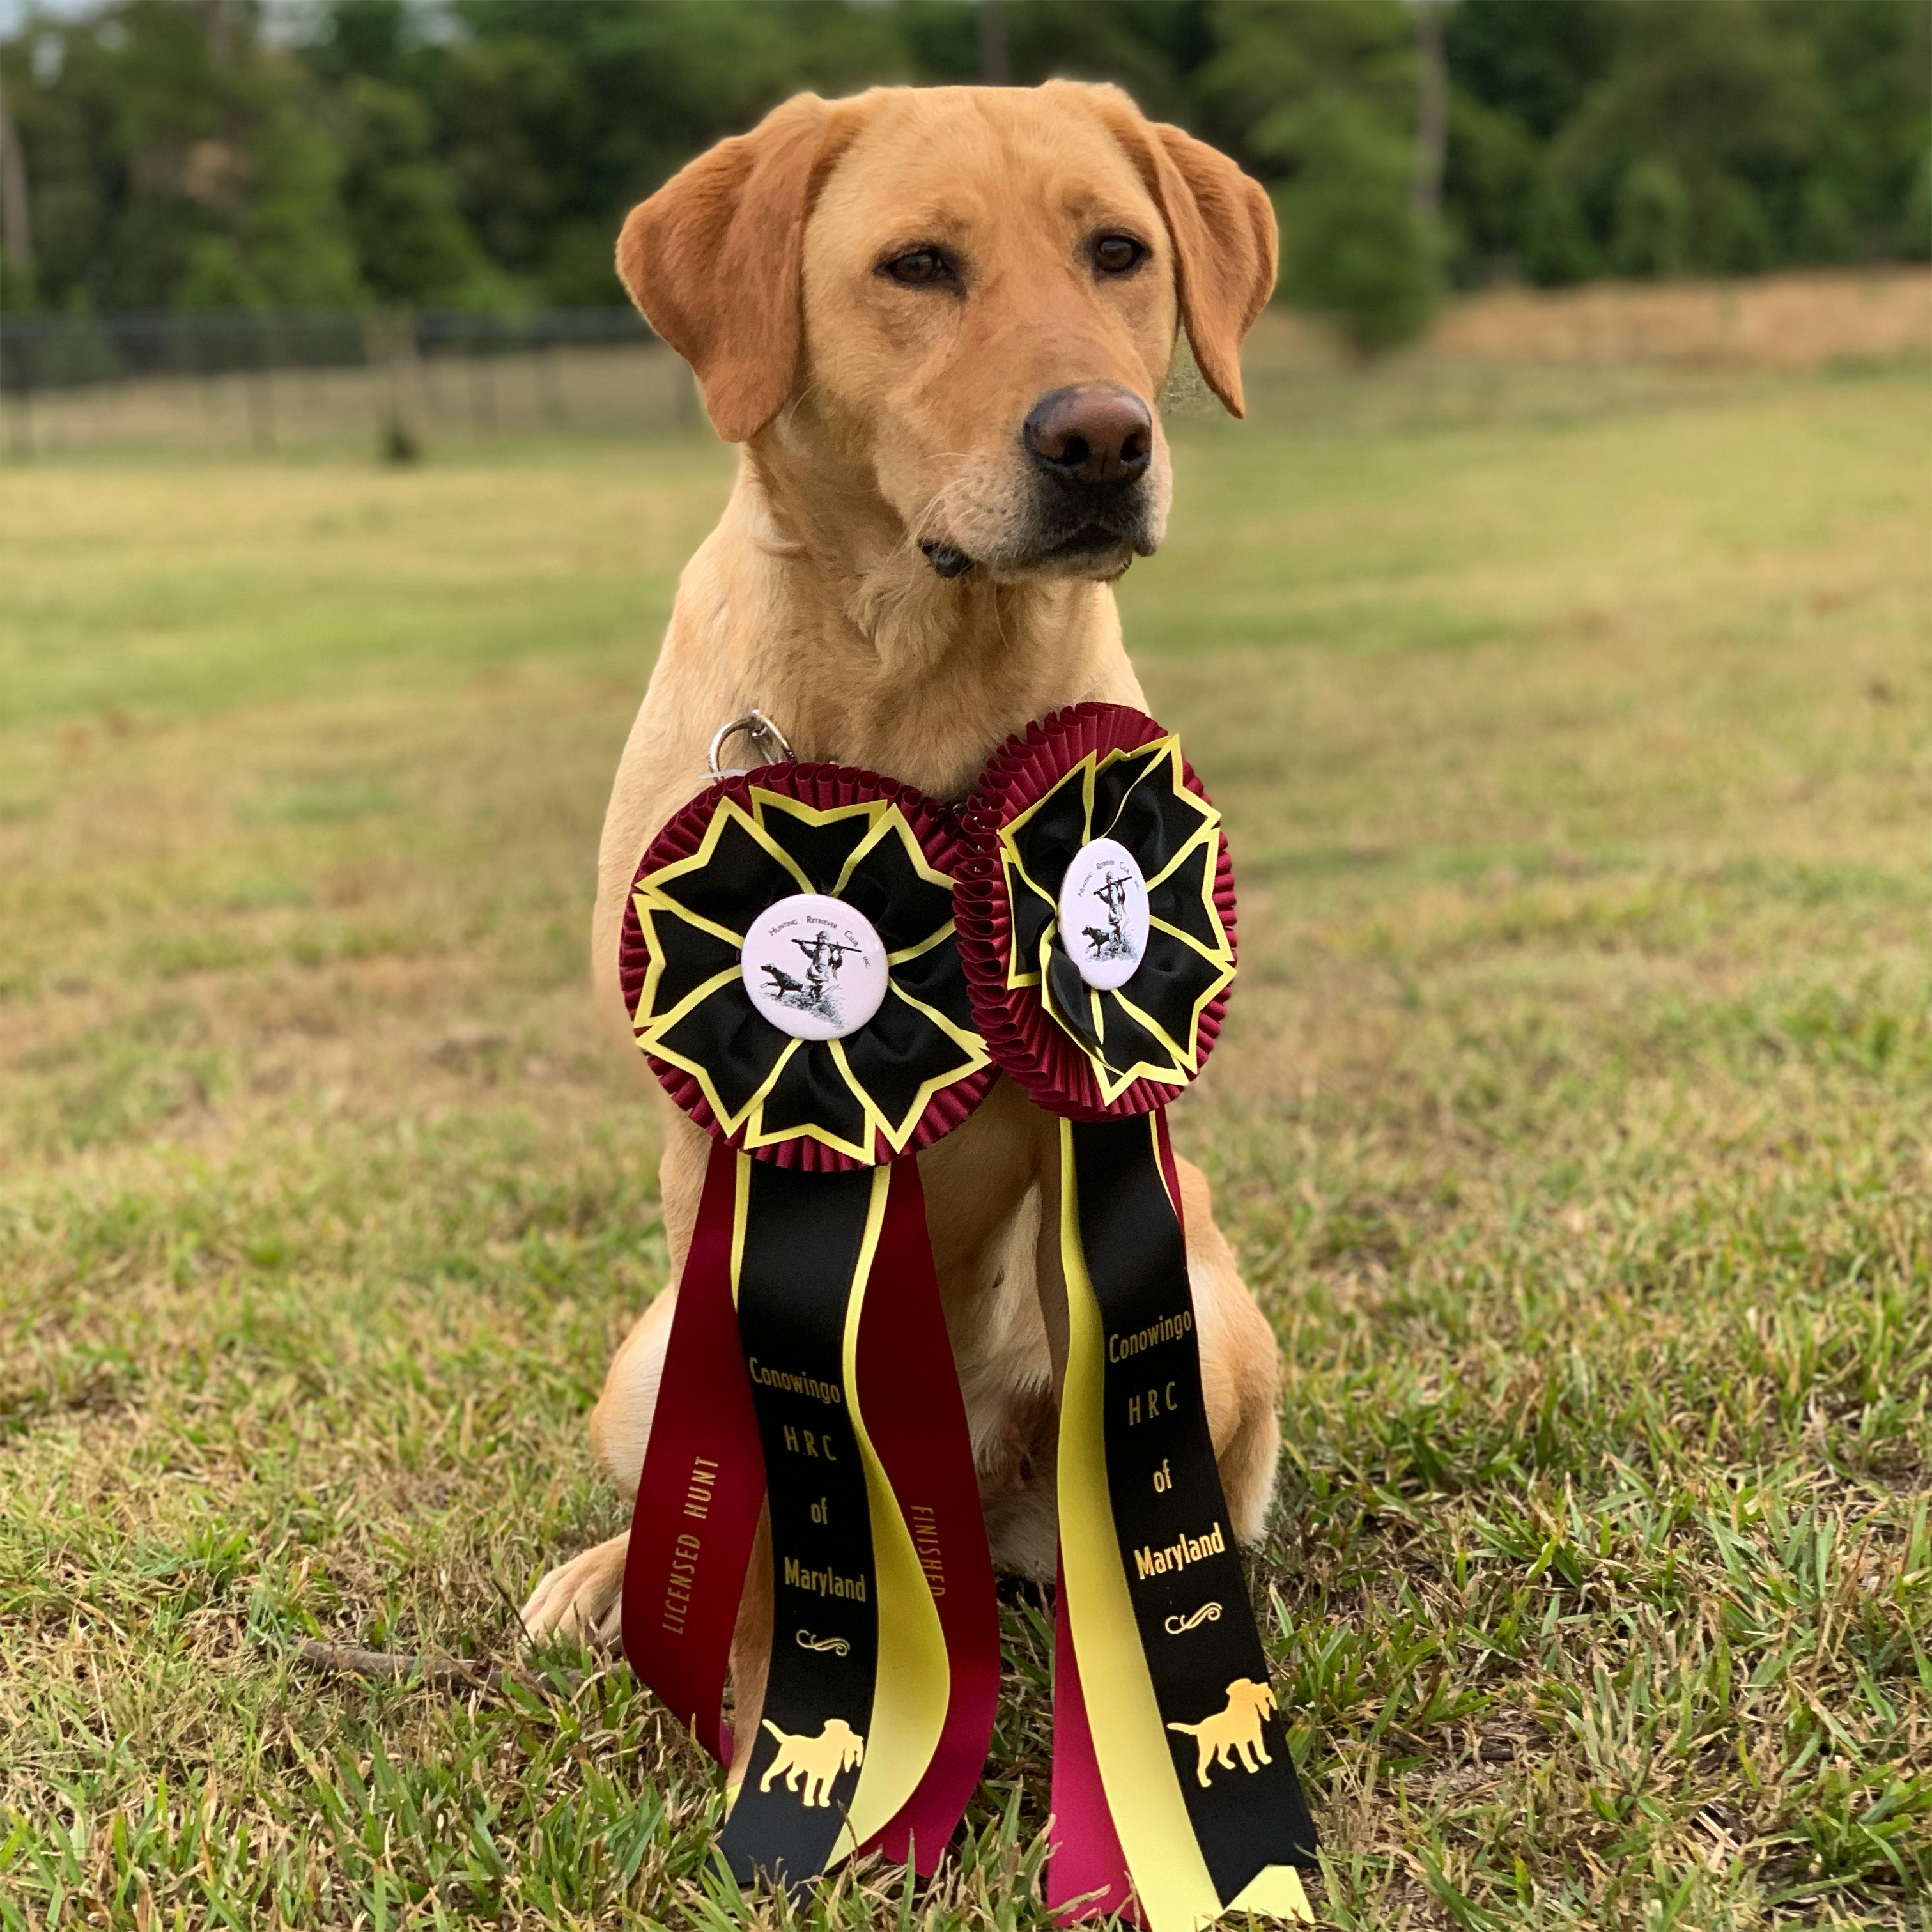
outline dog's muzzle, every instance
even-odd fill
[[[1153,455],[1152,412],[1140,398],[1118,384],[1088,383],[1053,390],[1039,399],[1025,418],[1022,433],[1033,482],[1036,561],[1046,563],[1096,559],[1126,550],[1144,555],[1151,550],[1149,494],[1145,484]]]
[[[1023,502],[1011,535],[995,551],[974,554],[944,539],[926,540],[920,547],[937,575],[956,578],[982,562],[1000,572],[1082,574],[1117,577],[1134,555],[1150,555],[1157,541],[1156,494],[1150,482],[1154,436],[1151,409],[1138,396],[1118,384],[1095,382],[1056,388],[1039,398],[1022,425]]]

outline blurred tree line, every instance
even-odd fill
[[[82,18],[30,15],[0,49],[0,299],[14,309],[257,308],[391,303],[489,308],[611,302],[613,238],[624,211],[694,154],[802,87],[836,94],[880,80],[1030,82],[1056,74],[1120,81],[1147,110],[1226,148],[1276,193],[1286,244],[1284,292],[1336,320],[1365,349],[1400,340],[1423,326],[1442,286],[1718,272],[1932,254],[1932,0],[113,0]]]

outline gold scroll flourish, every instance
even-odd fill
[[[1218,1600],[1210,1600],[1185,1618],[1171,1615],[1165,1619],[1165,1628],[1169,1635],[1178,1635],[1193,1629],[1204,1622],[1218,1622],[1222,1614],[1222,1606]]]
[[[849,1654],[850,1646],[844,1638],[836,1636],[820,1638],[802,1628],[796,1633],[796,1641],[800,1648],[812,1652],[829,1652],[843,1658]]]

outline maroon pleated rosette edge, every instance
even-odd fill
[[[1086,755],[1138,749],[1170,735],[1156,720],[1128,706],[1090,702],[1063,709],[1012,736],[989,762],[962,818],[972,851],[956,874],[956,907],[959,950],[980,1028],[998,1066],[1019,1082],[1042,1108],[1081,1120],[1126,1118],[1148,1112],[1172,1101],[1178,1088],[1141,1078],[1109,1106],[1103,1102],[1086,1054],[1049,1013],[1040,988],[1007,985],[1013,915],[998,853],[1000,830],[1042,797]],[[1214,903],[1231,948],[1237,951],[1234,884],[1226,836],[1220,836],[1214,889]],[[1203,1064],[1217,1039],[1229,992],[1225,986],[1203,1010],[1196,1024],[1196,1052]],[[1207,792],[1184,755],[1182,773],[1188,790],[1204,800]]]
[[[710,785],[671,818],[646,847],[633,880],[695,854],[722,800],[728,798],[748,812],[754,789],[780,794],[820,810],[884,799],[897,806],[932,868],[958,880],[970,860],[971,849],[957,816],[934,799],[868,770],[827,764],[780,763],[729,777]],[[698,1082],[689,1072],[646,1052],[646,1061],[676,1105],[723,1143],[762,1160],[808,1172],[834,1172],[866,1165],[808,1136],[750,1150],[743,1148],[746,1128],[725,1134]],[[955,1130],[976,1107],[997,1076],[990,1065],[941,1089],[932,1096],[902,1152],[916,1154]],[[620,944],[620,976],[626,1013],[634,1015],[650,962],[632,891],[627,894]],[[874,1150],[880,1161],[895,1156],[882,1145]]]

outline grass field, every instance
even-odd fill
[[[1327,1834],[1323,1916],[1336,1927],[1699,1928],[1926,1922],[1932,1864],[1932,573],[1924,368],[1810,376],[1469,368],[1425,361],[1373,377],[1288,366],[1258,380],[1251,423],[1183,422],[1174,538],[1123,590],[1146,686],[1226,810],[1243,896],[1244,976],[1211,1076],[1175,1112],[1288,1356],[1281,1502],[1259,1582],[1294,1737]],[[6,475],[0,838],[5,1203],[0,1230],[0,1927],[689,1926],[789,1922],[704,1878],[718,1793],[620,1666],[554,1652],[490,1689],[344,1681],[299,1660],[304,1636],[507,1663],[518,1604],[544,1566],[620,1526],[625,1505],[593,1480],[582,1423],[613,1342],[663,1278],[651,1110],[588,1024],[583,950],[602,800],[682,560],[716,512],[729,459],[697,440],[489,446],[388,472],[346,451],[268,462],[92,453]],[[1010,1696],[963,1857],[930,1892],[877,1871],[844,1881],[797,1923],[1030,1928],[1048,1752],[1041,1625],[1012,1612]]]

